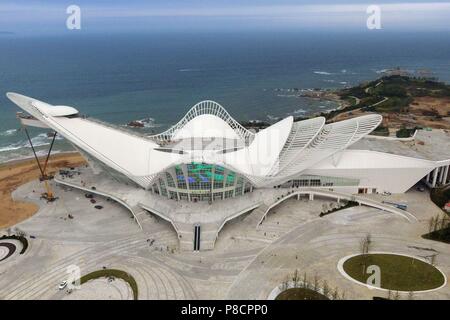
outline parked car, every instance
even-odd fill
[[[67,285],[67,281],[65,280],[61,282],[58,287],[59,290],[63,290]]]

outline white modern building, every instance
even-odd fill
[[[7,93],[8,97],[29,115],[21,118],[22,124],[51,129],[69,141],[88,161],[94,176],[98,175],[95,191],[124,203],[133,213],[145,211],[158,215],[173,224],[186,248],[192,247],[192,239],[183,240],[183,228],[189,235],[194,227],[194,242],[199,242],[200,225],[205,230],[205,223],[215,225],[208,248],[212,247],[219,231],[227,221],[259,206],[264,199],[259,198],[268,192],[276,193],[283,189],[318,189],[350,194],[373,193],[403,193],[425,177],[427,182],[445,184],[449,181],[449,157],[440,160],[409,156],[394,152],[383,152],[380,147],[385,141],[376,141],[378,148],[371,146],[367,135],[381,123],[382,117],[376,113],[328,124],[322,116],[297,122],[290,116],[258,132],[249,131],[232,118],[222,106],[212,101],[203,101],[192,107],[182,119],[168,130],[159,134],[146,136],[81,116],[75,108],[64,106],[54,106],[35,99],[14,93]],[[107,177],[109,181],[102,190],[100,181]],[[58,180],[62,183],[77,187],[76,182]],[[114,197],[114,192],[121,188],[128,190]],[[192,213],[182,210],[199,212],[196,219]],[[194,249],[199,249],[199,244],[194,244]],[[78,184],[81,189],[87,186]],[[119,186],[111,189],[112,184]],[[217,214],[217,219],[211,218]]]

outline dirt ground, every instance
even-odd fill
[[[450,98],[419,97],[414,99],[413,103],[409,107],[409,112],[416,121],[418,125],[435,128],[446,129],[450,129]],[[434,112],[442,117],[441,119],[436,119],[436,117],[423,115],[423,113],[429,111]]]
[[[15,201],[11,198],[11,194],[17,187],[30,181],[36,179],[41,175],[35,159],[25,159],[6,163],[0,165],[0,229],[12,226],[30,217],[37,212],[38,208],[35,204],[25,202]],[[86,162],[79,153],[62,153],[51,156],[48,165],[47,172],[52,173],[63,167],[78,166]],[[44,190],[36,190],[36,192],[43,192]],[[41,158],[41,164],[45,160]]]

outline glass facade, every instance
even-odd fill
[[[171,199],[195,201],[214,201],[234,197],[252,191],[252,187],[248,180],[232,171],[220,166],[205,163],[195,162],[185,164],[177,165],[169,169],[161,175],[151,189],[156,192]]]
[[[357,179],[353,179],[337,177],[320,176],[312,175],[303,175],[296,179],[292,180],[288,182],[282,186],[291,187],[322,187],[343,186],[358,186],[360,181]]]

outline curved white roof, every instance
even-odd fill
[[[241,172],[245,172],[250,175],[255,176],[266,176],[277,163],[278,158],[282,149],[285,144],[290,132],[293,122],[293,117],[290,116],[261,131],[256,134],[254,139],[250,145],[246,148],[241,149],[235,152],[226,153],[223,162],[231,166],[236,170]]]
[[[122,130],[81,117],[73,117],[75,109],[68,107],[55,107],[44,102],[15,93],[8,93],[7,97],[32,116],[60,134],[80,149],[117,171],[127,176],[143,187],[149,187],[157,176],[168,168],[178,164],[199,161],[221,165],[247,177],[254,185],[259,186],[280,183],[305,170],[317,163],[354,143],[377,127],[381,121],[381,115],[369,115],[325,125],[325,119],[320,117],[294,123],[292,117],[288,117],[255,134],[244,128],[235,120],[218,104],[212,101],[203,101],[194,106],[177,124],[161,134],[148,137],[138,136]],[[179,151],[164,147],[168,142],[179,139],[199,138],[203,139],[212,137],[240,141],[239,147],[223,152],[216,150],[190,149]]]
[[[52,106],[46,103],[44,103],[40,101],[35,101],[31,104],[43,113],[56,117],[66,116],[70,116],[78,114],[78,110],[72,107],[68,106]]]
[[[205,125],[206,119],[213,120],[218,126],[219,130],[223,130],[227,136],[237,136],[244,141],[249,142],[253,137],[255,135],[245,128],[229,115],[229,114],[219,103],[209,100],[205,100],[194,105],[179,122],[164,132],[150,137],[156,141],[168,141],[187,136],[186,130],[183,130],[188,124],[191,129],[193,125]],[[206,124],[206,128],[212,128],[212,124]],[[210,117],[200,117],[204,115],[214,116],[214,118]],[[229,128],[234,131],[236,135],[230,133]],[[203,130],[195,128],[202,134]],[[204,119],[202,120],[195,120],[197,118]],[[217,118],[223,120],[218,122]],[[183,132],[179,135],[178,135],[179,131]],[[195,122],[191,122],[193,119]]]
[[[207,114],[202,114],[190,120],[182,127],[173,134],[172,140],[186,139],[191,138],[202,138],[217,137],[231,139],[241,139],[238,135],[224,120],[219,117],[215,115]]]

